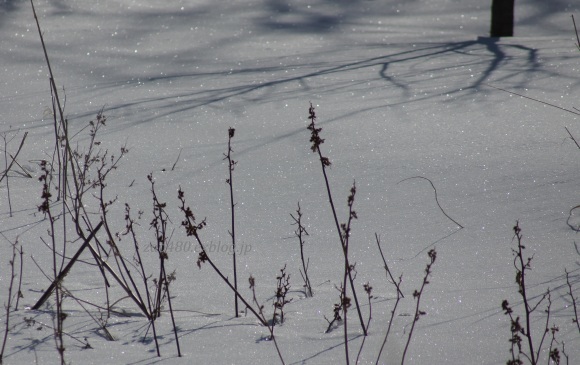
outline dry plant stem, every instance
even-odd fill
[[[378,365],[381,356],[389,337],[390,331],[392,327],[398,305],[402,297],[399,290],[402,280],[402,275],[401,275],[398,282],[394,281],[393,283],[397,288],[397,297],[390,316],[389,324],[379,351],[375,364]]]
[[[137,264],[141,271],[141,277],[142,279],[147,301],[146,300],[147,307],[144,311],[148,318],[153,331],[153,335],[156,347],[157,355],[159,358],[160,354],[159,346],[156,334],[154,308],[153,308],[151,295],[148,289],[148,277],[145,272],[144,266],[142,261],[139,249],[139,245],[134,228],[133,229],[134,223],[130,215],[130,208],[128,204],[125,204],[125,215],[126,229],[124,235],[130,234],[134,245]]]
[[[145,305],[140,293],[129,271],[127,273],[131,281],[135,287],[135,293],[130,289],[126,283],[124,278],[119,276],[108,263],[104,261],[102,257],[95,251],[93,247],[89,243],[88,247],[97,259],[99,264],[114,278],[127,294],[137,305],[144,315],[148,318],[150,317],[150,312]],[[125,259],[122,259],[123,264],[125,264]]]
[[[341,315],[342,311],[342,306],[344,302],[343,297],[344,291],[342,287],[342,282],[341,284],[341,288],[336,287],[336,288],[339,292],[339,302],[334,304],[333,314],[334,314],[332,321],[330,321],[324,316],[325,320],[328,322],[328,326],[325,332],[325,333],[329,333],[332,329],[333,324],[338,321],[341,321],[342,319]]]
[[[55,133],[55,149],[58,156],[58,173],[59,177],[57,190],[58,192],[57,200],[61,198],[62,236],[62,256],[66,257],[67,239],[67,215],[70,211],[67,202],[67,189],[69,182],[68,178],[69,166],[69,159],[73,167],[70,171],[73,177],[72,181],[75,185],[77,194],[76,198],[71,196],[74,212],[72,218],[75,223],[77,232],[81,238],[85,238],[79,223],[79,207],[83,206],[80,200],[80,193],[79,184],[74,165],[74,155],[71,150],[67,121],[64,117],[63,106],[59,97],[46,47],[33,1],[30,2],[49,73],[50,77],[50,89],[52,97],[52,101]],[[53,245],[52,249],[53,253],[54,277],[57,280],[57,276],[63,272],[65,261],[61,260],[59,269],[56,266],[56,252],[54,219],[50,211],[49,206],[50,188],[52,180],[52,173],[48,173],[45,177],[43,193],[46,205],[43,210],[49,216],[51,228],[50,234]],[[57,347],[61,356],[61,362],[64,362],[64,348],[62,345],[62,323],[63,317],[60,309],[59,281],[55,287],[55,291],[57,312],[57,324],[56,329],[57,335],[61,340],[57,339]],[[63,155],[61,156],[59,147],[64,145]],[[57,121],[57,111],[59,116]],[[86,240],[84,246],[88,243]],[[46,168],[46,164],[42,168]]]
[[[267,323],[267,321],[263,311],[264,306],[259,304],[256,297],[255,288],[255,279],[252,275],[249,278],[250,289],[252,289],[253,298],[253,302],[255,303],[258,308],[259,313],[261,320]],[[285,364],[284,360],[282,356],[275,337],[274,332],[275,321],[273,321],[271,325],[266,325],[270,333],[270,338],[274,343],[276,349],[280,359],[283,365]],[[277,310],[275,308],[274,312]],[[274,317],[275,319],[275,312]]]
[[[348,323],[347,319],[348,309],[350,305],[350,299],[346,295],[346,288],[347,284],[348,272],[349,272],[347,268],[345,268],[343,279],[341,286],[342,293],[341,294],[342,301],[343,327],[344,344],[346,365],[350,365],[350,360],[348,338]]]
[[[580,36],[578,35],[578,31],[576,25],[574,16],[572,13],[571,17],[573,22],[575,33],[577,40],[576,46],[580,52]]]
[[[368,282],[364,285],[364,289],[367,294],[368,303],[369,309],[369,314],[366,326],[367,330],[369,329],[371,320],[372,318],[372,304],[371,299],[374,297],[371,295],[372,289]],[[362,341],[361,345],[358,352],[355,364],[359,363],[360,356],[362,352],[367,337],[365,336]]]
[[[67,296],[71,298],[77,302],[77,303],[85,312],[99,327],[103,332],[104,333],[104,337],[109,341],[115,341],[115,339],[106,327],[106,323],[104,323],[100,321],[93,315],[90,312],[83,304],[84,301],[81,300],[76,297],[71,293],[63,288],[63,291],[65,291]]]
[[[177,332],[177,327],[175,321],[173,308],[169,291],[169,283],[166,277],[165,272],[164,274],[165,289],[166,293],[172,322],[176,344],[177,349],[178,353],[178,357],[182,357],[182,355],[180,347],[179,338]]]
[[[0,177],[0,182],[6,177],[7,179],[7,175],[10,170],[15,163],[20,166],[16,160],[24,144],[26,138],[29,132],[25,132],[18,149],[14,156],[10,155],[11,159],[11,161],[9,165],[8,164],[6,169]],[[29,174],[26,176],[31,177]]]
[[[278,322],[277,318],[280,318],[279,322],[284,324],[284,306],[289,303],[290,303],[292,299],[288,300],[286,297],[290,289],[290,285],[289,281],[290,275],[286,273],[286,264],[280,271],[280,274],[276,277],[277,283],[277,288],[275,293],[274,308],[272,322],[272,327]]]
[[[6,183],[8,199],[9,211],[9,216],[12,217],[12,208],[10,191],[10,187],[8,173],[7,175],[8,169],[5,174],[6,178]],[[7,149],[7,145],[6,138],[4,135],[4,145],[5,147],[4,152],[5,162],[5,166],[8,166]]]
[[[520,354],[522,353],[521,348],[521,337],[519,336],[522,330],[521,326],[519,322],[519,315],[515,320],[513,316],[513,311],[509,304],[507,300],[502,301],[502,309],[504,310],[504,314],[508,315],[510,319],[510,327],[511,337],[509,341],[511,345],[510,352],[511,356],[511,360],[506,363],[509,365],[521,365]],[[517,354],[516,353],[516,348],[518,349]]]
[[[576,145],[580,150],[580,146],[576,140],[566,126],[565,129],[570,137],[570,138]]]
[[[112,268],[106,263],[101,260],[100,261],[103,267],[113,276],[126,292],[134,301],[139,307],[145,316],[149,318],[151,314],[147,308],[136,283],[118,247],[115,242],[115,238],[110,229],[107,217],[107,208],[110,202],[105,202],[104,195],[104,182],[105,176],[99,169],[98,173],[100,185],[100,193],[99,200],[101,208],[102,219],[108,239],[108,243],[113,251],[113,257],[119,270],[120,276],[116,274]],[[125,204],[125,217],[126,223],[129,217],[130,211],[128,204]],[[131,287],[127,281],[125,274],[130,279]],[[133,242],[136,243],[136,237],[133,237]],[[132,286],[133,290],[130,289]]]
[[[549,359],[550,359],[557,365],[559,365],[561,361],[560,353],[558,347],[555,347],[555,344],[558,344],[558,341],[556,339],[556,334],[559,330],[558,326],[553,325],[550,329],[551,335],[551,339],[549,349]],[[564,344],[562,344],[562,347],[564,347]],[[564,349],[563,352],[565,354]]]
[[[20,298],[23,298],[22,289],[23,266],[23,250],[21,245],[18,251],[19,251],[20,263],[19,267],[20,271],[19,276],[18,291],[16,299],[15,307],[15,311],[18,311],[18,307]]]
[[[45,59],[49,72],[50,78],[51,88],[54,93],[55,97],[55,101],[57,104],[59,115],[62,122],[65,120],[62,106],[61,105],[60,99],[58,96],[58,92],[54,78],[52,70],[47,51],[43,37],[39,22],[35,9],[34,5],[33,0],[30,0],[34,17],[38,32],[41,42],[44,53]]]
[[[464,228],[463,226],[453,219],[444,211],[439,202],[438,197],[437,191],[435,187],[435,186],[431,180],[425,177],[421,176],[416,176],[408,178],[407,178],[400,181],[396,184],[412,179],[417,179],[417,178],[426,180],[430,183],[434,190],[435,198],[436,203],[443,214],[450,220],[457,225],[460,229]]]
[[[106,214],[108,206],[114,203],[116,199],[105,202],[103,195],[106,175],[117,168],[120,160],[128,151],[125,146],[121,147],[121,152],[116,158],[112,155],[108,157],[108,151],[96,151],[96,146],[101,144],[95,139],[100,128],[105,125],[106,118],[100,110],[95,121],[91,121],[82,131],[90,126],[90,137],[87,150],[83,151],[78,147],[72,152],[65,119],[65,124],[55,130],[58,147],[64,143],[63,159],[58,161],[59,173],[63,177],[58,190],[59,196],[62,200],[63,231],[66,231],[66,217],[70,215],[79,238],[86,241],[86,234],[81,225],[81,221],[85,222],[88,232],[93,231],[94,227],[89,218],[90,214],[86,209],[83,199],[85,195],[95,188],[100,188],[100,194],[93,194],[99,201],[101,212],[101,220],[104,224],[109,238],[108,243],[114,246],[114,239],[109,229]],[[108,302],[108,289],[110,285],[105,274],[105,268],[114,276],[133,299],[136,299],[129,290],[122,271],[120,269],[122,281],[104,261],[101,257],[102,246],[96,237],[97,251],[89,244],[88,246],[104,279]],[[89,172],[96,169],[98,178],[91,177]],[[119,266],[118,257],[122,257],[117,249],[114,258]],[[65,181],[68,170],[73,178]],[[73,183],[75,187],[67,187],[68,180]]]
[[[62,258],[60,268],[57,262],[57,254],[58,250],[56,241],[55,224],[55,219],[52,214],[50,207],[51,196],[50,191],[50,184],[49,180],[50,170],[48,169],[46,161],[42,161],[41,166],[43,174],[39,179],[43,183],[42,196],[43,201],[37,209],[46,215],[49,221],[50,227],[48,233],[51,240],[52,262],[53,276],[54,280],[51,285],[51,289],[47,290],[41,299],[47,300],[54,290],[56,313],[54,321],[54,335],[55,345],[60,358],[61,365],[65,365],[65,359],[64,355],[65,349],[63,338],[63,324],[65,316],[62,310],[62,297],[61,284],[64,276],[60,276],[62,272],[62,266],[64,262],[64,251]]]
[[[163,287],[165,268],[165,260],[168,259],[168,255],[165,249],[167,234],[167,221],[168,217],[164,209],[166,207],[166,203],[159,202],[156,194],[154,185],[155,185],[152,174],[149,174],[147,177],[151,185],[151,191],[153,198],[153,213],[154,217],[149,226],[154,229],[156,237],[156,250],[159,256],[160,266],[159,275],[157,280],[156,293],[153,316],[154,319],[161,315],[161,309],[162,293],[164,293]]]
[[[549,332],[549,324],[551,313],[551,305],[552,305],[550,289],[548,288],[546,293],[543,297],[547,298],[548,303],[547,307],[545,311],[546,315],[546,319],[544,327],[544,329],[540,342],[539,346],[537,347],[537,351],[535,357],[539,362],[541,349],[546,337]]]
[[[572,286],[570,282],[569,275],[568,271],[565,271],[566,277],[566,282],[569,290],[568,291],[569,296],[570,294],[573,309],[574,313],[573,323],[575,323],[578,329],[579,335],[580,333],[580,324],[578,314],[577,305]]]
[[[82,155],[76,151],[72,151],[69,134],[68,123],[64,116],[64,106],[61,102],[56,85],[46,47],[33,1],[31,0],[32,9],[50,77],[50,89],[52,97],[53,114],[55,135],[55,147],[58,165],[58,192],[57,201],[61,199],[62,233],[62,255],[66,257],[67,241],[67,214],[71,212],[71,217],[75,225],[76,231],[81,239],[85,239],[86,237],[80,225],[81,211],[87,216],[83,202],[81,197],[88,191],[87,184],[93,187],[93,183],[86,179],[86,173],[91,165],[101,156],[104,162],[105,155],[92,158],[93,143],[99,124],[102,111],[97,115],[97,124],[93,126],[95,131],[91,135],[91,142],[89,146],[89,151],[85,156],[84,161],[79,162],[78,158]],[[64,261],[63,259],[59,272],[63,269]],[[74,189],[68,186],[72,182]],[[61,155],[60,146],[64,149]],[[50,177],[51,183],[53,178],[51,172]],[[115,163],[111,169],[115,168]],[[71,175],[72,179],[67,178]]]
[[[71,171],[73,187],[68,187],[68,194],[63,190],[62,200],[73,222],[77,235],[82,239],[86,239],[86,234],[81,226],[81,222],[85,222],[88,232],[94,229],[93,225],[89,218],[93,212],[87,212],[84,197],[94,189],[100,189],[100,192],[93,192],[91,195],[99,200],[101,211],[101,219],[104,223],[106,231],[110,234],[108,227],[106,212],[108,207],[115,202],[116,198],[106,202],[103,198],[103,191],[106,185],[105,181],[107,174],[116,169],[120,160],[128,151],[125,147],[121,147],[120,154],[115,158],[112,154],[109,158],[107,149],[103,152],[96,149],[100,142],[96,141],[96,137],[101,127],[105,125],[106,119],[101,110],[97,113],[95,121],[90,121],[86,127],[80,130],[77,134],[90,127],[88,146],[87,150],[82,150],[78,145],[74,151],[68,148],[63,152],[63,156],[70,156],[70,162],[65,161],[59,166],[64,166]],[[96,252],[92,246],[89,247],[104,280],[106,297],[108,302],[109,283],[99,256],[106,251],[96,238],[97,248]],[[70,147],[71,143],[68,137],[67,127],[64,125],[65,134],[59,138],[65,145]],[[97,171],[97,177],[91,176],[91,171]],[[108,243],[115,242],[113,238],[109,237]]]
[[[88,247],[90,242],[101,227],[103,223],[102,224],[102,220],[95,228],[87,238],[84,242],[79,249],[64,268],[57,274],[55,270],[55,279],[43,295],[32,308],[36,310],[40,308],[45,301],[49,298],[53,290],[57,289],[61,280],[63,280],[86,247]],[[53,265],[56,263],[56,251],[54,251]],[[52,215],[48,218],[52,220]],[[51,237],[54,236],[51,232]],[[51,227],[52,230],[55,227]]]
[[[59,126],[64,126],[66,122],[64,116],[63,108],[61,104],[59,96],[47,51],[33,1],[34,0],[30,0],[31,5],[34,17],[44,54],[50,77],[49,76],[50,88],[52,97],[53,113],[55,136],[55,148],[57,155],[57,160],[59,165],[58,172],[59,184],[58,195],[56,201],[60,200],[62,191],[66,188],[66,172],[66,161],[67,159],[60,156],[60,151],[59,147],[61,144],[61,140],[59,130]],[[57,122],[57,110],[60,118]]]
[[[231,220],[231,231],[229,232],[232,239],[232,255],[233,265],[234,287],[237,291],[238,286],[237,285],[236,250],[235,227],[235,208],[233,188],[233,172],[237,163],[237,162],[232,159],[231,154],[234,151],[231,147],[231,141],[235,133],[235,129],[230,127],[228,130],[228,149],[227,154],[224,154],[224,160],[227,159],[228,163],[229,178],[225,180],[229,187],[230,198]],[[235,307],[235,317],[239,316],[238,298],[236,294],[234,299]]]
[[[63,107],[62,107],[55,81],[42,33],[34,5],[33,0],[30,0],[35,21],[45,57],[45,59],[49,72],[50,77],[51,93],[53,97],[53,112],[55,123],[55,131],[58,131],[56,116],[56,112],[58,109],[60,126],[65,130],[65,137],[64,141],[67,143],[67,147],[70,148],[68,145],[68,139],[66,139],[66,121],[64,117]],[[62,181],[59,180],[59,187],[58,185],[59,196],[66,196],[67,178],[67,173],[68,169],[66,163],[68,159],[65,154],[65,157],[59,158],[59,175],[62,175]],[[66,233],[67,232],[66,225],[67,220],[62,218],[63,228],[63,242],[64,242],[62,255],[66,257],[66,244],[67,240]],[[66,214],[65,198],[62,201],[62,216]],[[58,137],[58,132],[56,132],[57,140],[55,146],[57,149],[61,142]],[[54,223],[51,222],[53,241],[54,243]],[[61,263],[60,272],[64,264],[64,259]],[[55,296],[59,298],[58,291]],[[53,255],[57,254],[53,250]],[[56,269],[55,267],[55,279],[56,277]],[[64,362],[64,357],[60,359]],[[59,304],[57,301],[57,309]]]
[[[172,166],[171,171],[175,171],[174,170],[176,166],[179,161],[183,148],[182,149],[181,148],[177,158],[175,162]]]
[[[179,357],[181,357],[181,353],[174,316],[169,289],[169,282],[166,271],[165,262],[168,258],[168,255],[166,251],[167,233],[167,225],[169,218],[165,210],[166,203],[162,203],[158,200],[155,189],[155,185],[152,174],[148,175],[151,186],[151,192],[153,196],[153,211],[154,217],[151,223],[151,227],[155,230],[157,242],[157,249],[160,261],[160,270],[157,289],[157,295],[153,320],[161,315],[161,311],[162,293],[165,293],[168,300],[174,333]]]
[[[3,357],[10,329],[10,316],[12,305],[12,296],[15,274],[15,262],[18,250],[17,247],[18,243],[18,239],[16,239],[16,242],[12,244],[12,256],[9,264],[11,268],[10,280],[8,292],[8,296],[7,303],[4,303],[6,312],[5,316],[5,328],[2,346],[0,350],[0,364],[4,363],[3,362]]]
[[[304,282],[305,292],[306,297],[312,297],[313,295],[312,288],[308,274],[309,260],[305,262],[304,251],[304,246],[305,242],[303,237],[309,235],[305,228],[302,224],[302,214],[301,210],[300,203],[298,203],[298,208],[296,212],[297,214],[297,218],[290,214],[295,223],[294,224],[298,226],[294,233],[297,238],[298,238],[300,246],[300,250],[302,266],[302,270],[299,270]]]
[[[351,228],[351,224],[354,219],[357,219],[357,215],[353,208],[354,201],[356,193],[356,186],[354,182],[350,191],[351,193],[348,198],[347,202],[349,209],[349,215],[348,222],[341,225],[341,233],[343,245],[344,263],[344,271],[342,287],[343,293],[342,291],[343,305],[342,303],[345,347],[346,364],[350,364],[348,341],[348,328],[347,313],[350,306],[350,298],[348,298],[346,294],[347,280],[348,277],[352,277],[353,266],[349,265],[348,255],[349,243]],[[365,338],[367,328],[363,322],[363,327],[365,330]]]
[[[527,96],[511,91],[498,87],[490,85],[491,84],[482,83],[485,85],[495,89],[498,90],[505,92],[509,94],[513,94],[542,104],[553,107],[566,112],[576,115],[580,115],[580,112],[564,108],[557,105],[553,104],[537,99]]]
[[[514,227],[514,236],[517,240],[517,249],[512,249],[514,256],[514,265],[516,272],[515,280],[518,287],[518,292],[521,296],[525,312],[524,325],[520,324],[520,317],[519,316],[514,319],[513,310],[507,300],[504,300],[501,305],[504,313],[510,317],[512,338],[510,340],[511,346],[510,352],[513,358],[507,363],[511,365],[522,364],[520,356],[524,356],[532,365],[536,365],[538,362],[542,345],[549,330],[549,322],[551,307],[551,297],[549,288],[533,307],[531,303],[527,292],[526,281],[526,272],[531,269],[532,256],[524,260],[523,253],[525,247],[522,242],[521,228],[518,221]],[[546,310],[547,316],[543,334],[537,352],[535,350],[531,326],[532,318],[532,314],[547,297],[548,301],[548,306]],[[519,335],[523,335],[527,343],[528,351],[526,352],[522,350],[522,337]]]
[[[8,162],[8,155],[9,157],[8,149],[8,144],[16,137],[14,136],[9,140],[6,132],[2,134],[2,138],[4,142],[4,157],[6,169],[3,174],[0,178],[0,183],[6,177],[6,183],[8,199],[9,211],[9,216],[12,217],[12,207],[10,190],[9,177],[8,173],[16,161],[16,157],[17,157],[21,150],[25,140],[28,133],[26,131],[15,156],[10,155],[11,159],[10,165]]]
[[[386,270],[387,280],[388,280],[396,286],[397,291],[401,298],[405,298],[399,286],[396,282],[392,275],[391,271],[389,269],[385,258],[380,244],[380,236],[376,233],[375,232],[375,237],[377,244],[384,266],[385,272]]]
[[[259,313],[243,297],[222,272],[216,266],[208,255],[204,245],[199,236],[198,231],[207,225],[205,219],[198,224],[194,215],[190,208],[185,206],[185,196],[180,186],[178,192],[178,198],[181,203],[180,209],[184,214],[185,218],[181,224],[185,229],[188,237],[194,236],[201,249],[197,263],[200,268],[202,263],[208,262],[212,268],[236,295],[239,299],[254,316],[259,320],[261,324],[268,328],[273,336],[273,330],[269,325],[264,316]],[[284,365],[284,361],[274,336],[273,338],[275,346],[281,361]]]
[[[516,269],[516,282],[519,288],[519,292],[522,297],[525,311],[525,316],[526,326],[524,334],[527,338],[529,350],[530,362],[535,365],[536,361],[534,350],[532,334],[531,333],[531,317],[532,309],[528,301],[528,296],[526,290],[525,276],[526,272],[530,267],[531,258],[528,258],[527,262],[524,262],[523,251],[524,247],[522,243],[522,237],[521,230],[519,226],[519,222],[516,222],[516,226],[514,228],[514,233],[517,240],[517,251],[515,251],[514,266]],[[517,263],[517,262],[519,262],[519,268]]]
[[[183,191],[179,187],[178,198],[181,202],[180,210],[185,214],[185,220],[180,224],[185,227],[187,236],[193,236],[200,246],[201,250],[197,263],[199,268],[203,262],[208,262],[212,268],[236,295],[239,299],[261,323],[268,328],[268,324],[259,314],[243,297],[235,288],[226,276],[215,265],[208,255],[204,245],[199,236],[198,231],[202,229],[206,224],[205,220],[197,224],[193,214],[190,208],[185,206],[185,200]]]
[[[420,300],[424,289],[427,284],[429,284],[429,278],[431,274],[431,268],[434,263],[436,259],[436,252],[434,248],[428,252],[428,254],[430,261],[427,265],[425,271],[425,275],[423,279],[422,285],[420,289],[415,291],[413,294],[416,300],[415,314],[414,315],[413,320],[402,356],[401,365],[404,365],[406,355],[410,344],[414,329],[416,324],[420,318],[420,316],[427,314],[420,310]]]
[[[328,197],[339,238],[344,252],[345,243],[344,242],[339,223],[330,188],[328,177],[326,173],[326,167],[331,165],[330,160],[322,155],[320,146],[324,141],[324,139],[320,138],[319,133],[323,128],[317,128],[315,124],[316,116],[314,108],[310,103],[309,114],[309,118],[311,122],[308,128],[311,132],[311,137],[310,141],[313,143],[311,147],[312,151],[317,153],[319,157],[324,178]],[[360,309],[352,275],[349,269],[348,278],[358,314],[361,327],[365,336],[368,334],[365,326],[363,317]],[[348,261],[348,257],[345,257],[346,265],[350,267]]]
[[[400,301],[404,296],[400,288],[402,280],[402,275],[398,277],[398,282],[394,279],[390,270],[387,264],[382,250],[380,244],[380,236],[375,233],[375,236],[378,248],[383,261],[387,279],[389,281],[396,287],[397,293],[397,297],[395,303],[391,312],[389,323],[384,339],[377,356],[376,363],[378,365],[380,358],[388,339],[392,326],[395,316],[396,311]]]

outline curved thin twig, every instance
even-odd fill
[[[578,205],[570,209],[569,214],[569,215],[566,222],[569,227],[574,231],[576,232],[580,232],[580,226],[571,224],[570,222],[572,218],[573,213],[575,210],[580,208],[580,205]]]
[[[421,176],[413,176],[415,177],[410,177],[402,180],[397,183],[398,184],[405,181],[418,178],[426,180],[430,183],[434,190],[435,194],[435,200],[439,208],[444,215],[462,229],[465,226],[463,226],[455,220],[452,218],[444,211],[439,202],[438,199],[437,191],[432,181],[429,179],[425,177]]]

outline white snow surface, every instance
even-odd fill
[[[406,364],[504,364],[509,358],[510,321],[500,308],[506,298],[519,316],[524,313],[515,280],[513,226],[519,220],[528,257],[534,255],[527,282],[534,303],[548,287],[553,292],[550,325],[556,325],[572,364],[580,362],[580,340],[564,275],[566,268],[578,295],[580,286],[580,256],[574,245],[579,238],[568,223],[579,224],[569,210],[580,203],[579,151],[564,127],[580,139],[579,117],[514,93],[573,110],[580,94],[579,55],[570,14],[580,14],[579,2],[560,0],[517,0],[514,38],[489,39],[490,2],[467,0],[260,1],[154,0],[35,1],[57,85],[61,88],[70,127],[76,134],[102,109],[109,121],[99,136],[100,147],[116,154],[125,142],[130,152],[108,179],[106,197],[118,199],[107,215],[116,233],[124,230],[124,203],[144,212],[137,231],[143,246],[156,239],[151,229],[152,199],[147,175],[152,172],[159,199],[167,203],[174,243],[166,266],[178,276],[171,289],[183,358],[178,357],[168,312],[156,321],[162,357],[157,357],[148,323],[131,300],[124,299],[115,306],[131,316],[113,315],[107,324],[117,341],[107,341],[86,311],[73,299],[64,300],[66,360],[73,364],[272,364],[281,363],[266,329],[250,314],[233,317],[233,294],[208,264],[196,266],[199,251],[180,226],[177,190],[181,186],[196,216],[208,220],[201,234],[215,263],[231,278],[231,254],[221,251],[231,243],[226,153],[228,126],[236,129],[233,145],[237,241],[244,253],[237,256],[240,292],[251,300],[247,277],[256,277],[256,295],[270,316],[278,271],[285,265],[292,285],[285,323],[274,329],[285,364],[345,364],[343,326],[324,334],[342,281],[343,256],[328,201],[318,156],[311,152],[307,119],[310,102],[315,107],[324,140],[321,152],[333,162],[328,174],[340,222],[347,220],[346,200],[354,180],[357,187],[350,251],[350,262],[356,262],[356,289],[365,320],[373,308],[369,331],[359,362],[374,365],[396,298],[396,289],[387,281],[374,236],[377,232],[393,275],[402,275],[403,294],[380,364],[400,363],[415,308],[414,290],[421,286],[429,248],[438,251],[431,278],[420,301],[425,314],[416,324]],[[10,174],[11,217],[5,179],[0,189],[0,302],[6,304],[10,274],[11,243],[17,239],[24,251],[23,294],[18,311],[11,312],[9,337],[4,357],[5,364],[56,364],[59,360],[51,331],[53,306],[30,310],[50,283],[52,255],[41,239],[47,240],[49,224],[38,210],[41,191],[39,160],[50,158],[55,147],[48,72],[29,1],[0,1],[0,132],[12,138],[7,150],[14,153],[25,131],[29,134],[17,161],[34,176],[29,179]],[[87,251],[62,284],[77,297],[100,306],[107,304],[103,279]],[[300,202],[308,234],[305,247],[315,297],[303,297],[300,252],[290,216]],[[350,360],[353,365],[364,337],[352,306],[348,318]],[[537,344],[545,324],[544,302],[532,316]],[[157,253],[144,253],[148,273],[157,276]],[[442,209],[465,228],[461,229],[439,209],[430,183],[417,175],[432,180]],[[129,239],[119,243],[130,261],[134,253]],[[370,307],[362,286],[368,281],[373,288]],[[88,140],[86,129],[73,139],[81,145]],[[125,296],[113,283],[112,302]],[[88,210],[98,212],[97,199],[88,199]],[[545,360],[550,343],[547,339],[540,354]],[[89,304],[86,309],[97,318],[102,314]],[[92,350],[75,340],[87,338]],[[69,243],[68,256],[80,244]],[[0,328],[4,329],[5,311],[2,307]]]

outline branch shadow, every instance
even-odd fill
[[[472,58],[477,57],[477,64],[484,64],[485,68],[478,77],[466,80],[464,87],[448,93],[463,93],[469,89],[478,89],[513,57],[507,54],[508,48],[525,52],[527,73],[541,73],[550,75],[550,71],[543,70],[538,60],[538,51],[520,44],[502,44],[498,38],[480,37],[476,40],[431,44],[426,44],[422,47],[351,62],[334,62],[330,61],[325,64],[312,65],[307,63],[297,63],[285,66],[245,68],[237,70],[229,70],[206,72],[180,73],[136,79],[127,77],[122,83],[126,85],[141,84],[145,86],[163,81],[192,78],[197,81],[230,77],[235,76],[253,79],[265,73],[283,73],[288,69],[299,69],[317,67],[315,71],[308,71],[292,76],[275,78],[270,81],[242,83],[232,86],[210,88],[206,87],[198,90],[181,92],[159,97],[153,97],[110,106],[105,111],[118,111],[129,108],[155,108],[158,112],[138,121],[127,124],[126,128],[174,114],[186,112],[232,99],[259,104],[314,94],[340,92],[344,89],[353,85],[353,81],[337,81],[333,86],[322,89],[311,86],[317,84],[316,79],[357,71],[370,71],[369,78],[360,82],[366,82],[370,79],[378,79],[372,73],[389,86],[401,90],[403,101],[384,104],[390,106],[432,99],[434,95],[406,100],[410,95],[413,85],[389,73],[389,69],[394,65],[407,63],[460,53]],[[529,77],[512,84],[512,89],[525,88],[529,81]],[[500,77],[497,81],[507,81],[522,73],[518,70]],[[283,91],[284,86],[297,83],[301,86],[299,90]],[[487,52],[488,61],[481,61],[481,54],[471,55],[471,53],[483,51]],[[118,83],[107,86],[114,88]],[[428,71],[442,71],[436,68]],[[375,73],[377,68],[381,69]]]

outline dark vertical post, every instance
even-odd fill
[[[504,37],[513,36],[514,14],[514,6],[515,0],[493,0],[491,10],[491,24],[490,37]]]

